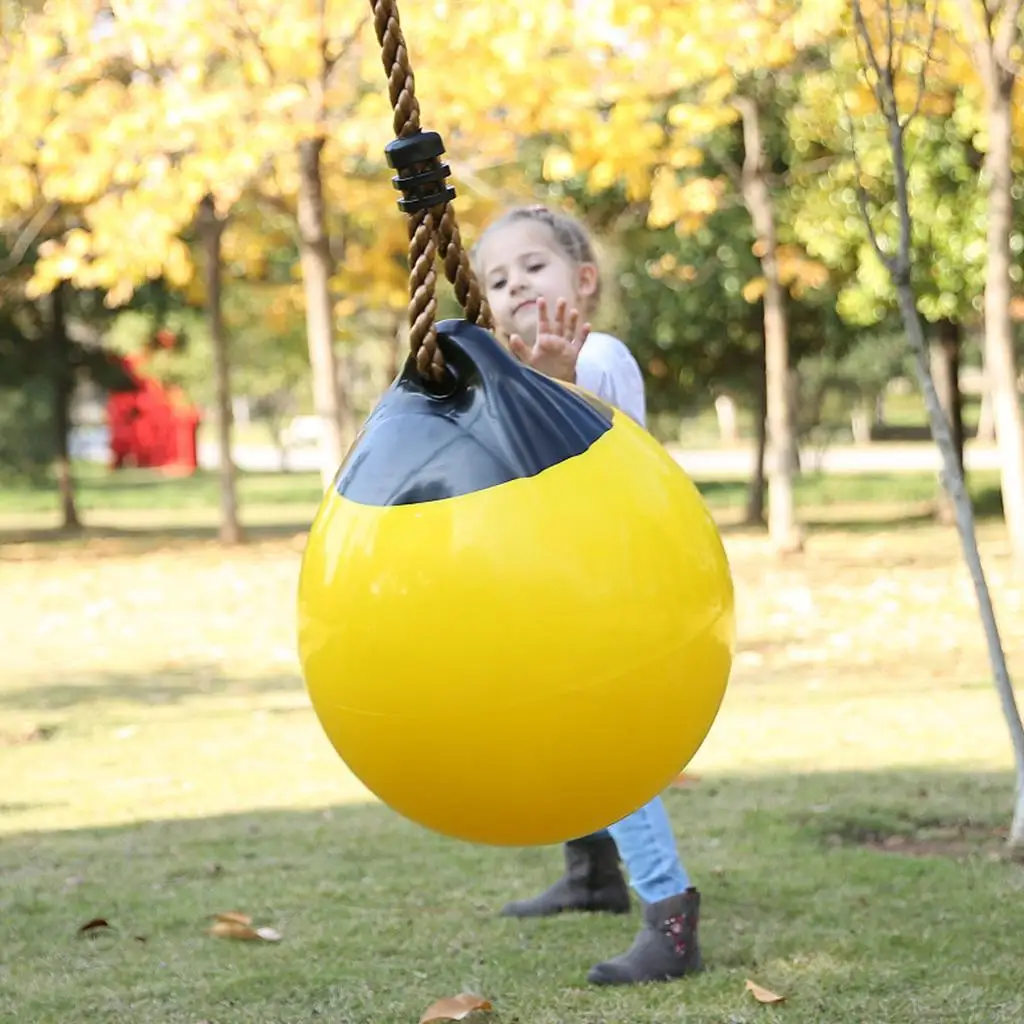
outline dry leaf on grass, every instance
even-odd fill
[[[763,987],[748,979],[745,985],[747,992],[748,990],[759,1003],[768,1004],[776,1004],[784,1001],[785,997],[777,994]]]
[[[107,929],[111,927],[108,921],[104,918],[94,918],[81,925],[77,930],[79,935],[90,934],[102,929]]]
[[[429,1024],[433,1022],[465,1020],[469,1015],[478,1012],[487,1012],[492,1010],[492,1004],[487,1000],[470,993],[462,993],[456,996],[441,999],[430,1006],[421,1017],[419,1024]]]
[[[281,941],[282,935],[274,929],[267,927],[253,927],[251,916],[238,912],[226,912],[214,915],[215,921],[209,930],[209,934],[214,937],[244,940],[260,940],[270,942]]]
[[[251,916],[241,912],[230,911],[218,913],[213,915],[214,919],[219,922],[234,923],[245,925],[252,925],[252,920]]]
[[[57,731],[57,726],[47,725],[49,726],[35,726],[25,732],[0,734],[0,746],[18,746],[47,741],[53,737]]]

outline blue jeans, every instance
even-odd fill
[[[690,879],[680,859],[671,827],[662,799],[658,797],[607,829],[618,849],[632,887],[645,903],[654,903],[682,893],[690,886]]]

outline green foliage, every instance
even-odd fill
[[[270,316],[274,288],[263,283],[229,282],[223,294],[225,324],[228,330],[233,394],[244,394],[263,406],[279,395],[299,392],[308,379],[308,361],[305,352],[304,326],[299,313],[285,318]],[[194,403],[208,408],[214,405],[216,384],[213,373],[213,344],[205,311],[187,306],[180,297],[176,305],[160,310],[151,308],[131,309],[116,316],[107,337],[111,346],[121,353],[148,350],[146,372],[167,385],[179,386]],[[173,348],[164,348],[153,340],[163,331],[176,338]]]
[[[0,480],[5,486],[22,481],[40,485],[46,481],[48,469],[56,453],[56,437],[53,427],[53,385],[40,375],[25,380],[20,387],[0,387]]]
[[[619,284],[620,328],[647,374],[649,400],[653,412],[701,402],[712,389],[750,391],[757,387],[761,347],[761,305],[748,303],[742,296],[743,283],[759,271],[744,218],[736,210],[719,212],[696,235],[679,238],[673,230],[631,232],[622,236]],[[722,230],[721,221],[731,221],[735,231]]]
[[[234,390],[264,404],[272,404],[278,396],[294,395],[297,403],[309,388],[309,366],[304,322],[300,310],[274,318],[269,313],[275,302],[274,288],[235,280],[224,290],[225,319],[231,338]]]
[[[207,401],[213,396],[212,363],[208,332],[202,312],[182,307],[158,315],[148,309],[125,311],[114,318],[107,335],[109,345],[121,354],[148,352],[144,372],[164,384],[180,387],[194,400]],[[171,347],[164,347],[161,338],[174,341]]]
[[[832,75],[809,76],[788,120],[794,143],[828,165],[822,173],[801,179],[794,189],[793,231],[812,254],[833,271],[839,286],[839,313],[852,324],[877,325],[894,306],[895,296],[889,276],[874,252],[857,196],[858,166],[878,238],[884,247],[899,235],[895,220],[893,169],[883,119],[877,113],[853,118],[853,137]],[[973,131],[958,114],[964,101],[950,97],[948,112],[915,117],[906,131],[912,222],[913,283],[920,313],[932,322],[943,318],[965,323],[980,314],[985,268],[985,202],[979,179],[981,156],[973,145]]]
[[[798,435],[807,438],[831,439],[837,431],[846,432],[855,410],[870,409],[893,377],[912,374],[911,359],[905,341],[896,324],[886,323],[887,329],[859,331],[856,336],[856,342],[844,348],[825,349],[804,359],[800,364],[799,399],[796,410]]]
[[[701,162],[676,174],[680,186],[691,180],[714,179],[728,182],[727,192],[716,208],[688,230],[679,225],[654,230],[648,225],[648,204],[631,203],[621,181],[599,193],[588,191],[585,175],[577,175],[551,188],[556,201],[572,203],[614,247],[611,289],[615,301],[609,325],[629,343],[646,373],[650,408],[655,414],[706,405],[713,394],[728,391],[754,406],[763,378],[763,308],[753,287],[763,276],[750,217],[738,192],[738,181],[744,154],[741,124],[734,122],[716,128],[700,139]],[[837,294],[826,269],[810,260],[790,227],[792,200],[791,183],[808,157],[790,139],[785,113],[798,91],[795,76],[783,75],[769,88],[761,83],[764,141],[776,206],[780,263],[784,261],[791,356],[796,366],[811,358],[828,365],[834,382],[842,364],[852,371],[859,363],[847,359],[858,337],[836,313]]]
[[[106,390],[130,389],[131,381],[104,346],[71,339],[57,341],[39,304],[25,301],[0,307],[0,476],[8,479],[23,478],[43,480],[57,451],[56,404],[60,381],[74,382],[89,380]],[[96,296],[65,289],[63,293],[66,324],[70,327],[87,325],[96,315]]]

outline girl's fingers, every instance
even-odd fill
[[[567,304],[564,298],[560,298],[557,302],[556,307],[554,333],[562,337],[566,337],[565,319]]]
[[[575,339],[579,318],[578,310],[574,308],[570,312],[566,323],[564,336],[571,344]]]
[[[529,347],[520,336],[514,334],[509,337],[509,347],[511,352],[521,361],[528,362],[531,351]]]
[[[548,318],[548,313],[546,300],[542,298],[538,298],[536,307],[538,324],[537,329],[538,336],[549,333],[550,329]]]
[[[581,314],[577,308],[569,308],[565,299],[557,300],[553,319],[549,315],[548,305],[544,299],[537,299],[538,330],[535,350],[550,352],[567,347],[578,353],[590,333],[591,325],[586,322],[581,322]],[[513,346],[513,351],[518,355],[520,349]],[[519,344],[523,345],[520,339]]]

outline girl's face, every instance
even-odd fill
[[[546,299],[550,317],[554,315],[557,300],[564,299],[569,309],[577,308],[583,315],[590,298],[594,295],[597,283],[597,268],[592,264],[576,265],[557,245],[548,226],[540,222],[524,219],[510,222],[491,232],[482,242],[480,252],[482,283],[499,331],[505,335],[518,334],[527,344],[534,345],[537,334],[537,299]]]

